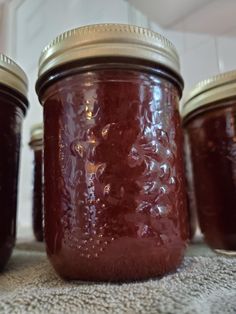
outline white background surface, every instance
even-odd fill
[[[129,23],[151,28],[161,33],[175,44],[180,55],[183,76],[185,81],[185,93],[194,84],[201,80],[213,75],[236,68],[236,20],[233,13],[227,15],[223,12],[236,12],[236,0],[215,0],[203,1],[191,0],[191,4],[187,9],[184,5],[185,0],[179,0],[171,3],[179,4],[178,10],[170,7],[173,11],[168,11],[167,1],[159,0],[154,1],[150,0],[143,1],[107,0],[12,0],[6,1],[3,7],[0,0],[0,49],[18,62],[25,70],[29,78],[29,90],[30,109],[24,122],[21,161],[18,210],[18,227],[22,230],[26,227],[31,226],[32,154],[28,147],[29,133],[31,125],[42,120],[42,109],[38,102],[34,89],[37,73],[37,64],[40,52],[47,43],[60,33],[68,29],[84,25],[104,22]],[[142,14],[137,8],[142,9]],[[163,29],[163,25],[169,27]],[[182,12],[180,9],[182,2]]]

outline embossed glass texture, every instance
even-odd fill
[[[236,119],[235,100],[225,100],[215,106],[208,106],[208,110],[202,112],[194,115],[185,121],[185,146],[188,151],[187,166],[192,169],[192,174],[189,178],[193,195],[195,205],[197,209],[201,231],[204,235],[205,240],[211,248],[223,253],[233,254],[236,250],[236,212],[235,208],[236,204]]]
[[[16,226],[17,189],[18,179],[19,153],[20,149],[21,131],[22,120],[24,116],[25,110],[21,97],[18,98],[14,91],[0,84],[0,145],[1,149],[0,160],[0,207],[1,211],[0,228],[0,272],[4,267],[10,258],[15,242]]]
[[[182,135],[178,108],[179,94],[177,87],[169,81],[163,78],[135,70],[115,69],[107,69],[71,75],[54,82],[44,92],[41,100],[44,106],[45,202],[45,235],[48,255],[55,269],[63,278],[89,280],[110,280],[114,281],[142,279],[165,274],[176,269],[182,260],[188,236],[183,171],[182,144]]]

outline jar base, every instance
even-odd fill
[[[49,254],[49,258],[58,275],[65,280],[77,280],[97,282],[124,282],[141,281],[162,276],[175,271],[179,266],[183,259],[185,249],[186,245],[178,246],[160,247],[152,246],[150,242],[145,245],[137,245],[137,241],[133,241],[133,246],[127,244],[126,249],[124,242],[122,247],[113,247],[113,250],[103,255],[96,259],[83,257],[79,256],[79,251],[71,249],[67,247],[62,250],[59,255],[53,255]],[[143,241],[138,241],[139,243]]]
[[[5,268],[5,267],[7,264],[12,254],[13,248],[13,246],[9,246],[11,247],[5,247],[7,248],[1,247],[0,248],[0,274]]]
[[[136,264],[133,270],[129,269],[125,271],[120,270],[120,272],[118,271],[109,273],[109,272],[105,273],[105,269],[92,272],[92,269],[90,267],[89,269],[83,265],[78,271],[73,274],[69,271],[68,273],[65,269],[61,269],[54,265],[53,265],[56,272],[62,280],[71,281],[78,281],[93,282],[102,283],[109,282],[118,283],[139,282],[156,278],[160,278],[164,276],[169,274],[174,273],[181,264],[183,257],[181,257],[174,263],[163,267],[163,263],[159,264],[159,263],[155,265],[155,270],[153,266],[150,266],[149,270],[140,271]],[[157,269],[159,265],[162,269]]]
[[[34,236],[36,241],[39,242],[44,242],[44,236],[42,232],[35,232],[34,230]]]
[[[227,250],[219,249],[213,249],[213,251],[220,255],[224,255],[230,257],[236,257],[236,251]]]

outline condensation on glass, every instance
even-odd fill
[[[0,53],[0,138],[0,145],[1,149],[0,160],[0,209],[1,213],[0,226],[0,271],[2,270],[10,258],[15,241],[16,229],[16,220],[17,198],[18,174],[21,134],[22,121],[25,115],[28,106],[27,95],[27,77],[21,68],[14,62],[6,56]]]
[[[45,210],[45,237],[48,256],[58,274],[64,278],[99,281],[117,281],[143,279],[165,274],[176,269],[182,261],[188,235],[188,224],[186,212],[182,150],[182,136],[178,104],[183,85],[179,72],[179,61],[176,51],[169,41],[150,30],[128,25],[104,24],[84,27],[64,33],[51,43],[43,52],[40,59],[39,76],[36,89],[44,110]]]
[[[183,121],[185,132],[185,146],[188,169],[189,185],[191,193],[192,203],[198,214],[200,227],[206,242],[209,246],[218,252],[233,255],[236,251],[236,156],[236,71],[222,74],[201,82],[194,88],[185,101],[182,109]]]
[[[44,238],[43,221],[43,128],[42,123],[38,123],[40,124],[33,125],[31,129],[31,138],[29,144],[34,153],[33,169],[33,185],[32,206],[32,221],[34,236],[37,241],[42,242]]]

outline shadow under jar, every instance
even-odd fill
[[[27,79],[25,74],[21,68],[10,59],[4,55],[0,53],[0,145],[1,149],[0,160],[0,210],[1,214],[0,225],[0,272],[4,268],[10,257],[15,243],[16,227],[17,192],[19,159],[20,150],[21,134],[22,121],[25,115],[28,106],[28,102],[26,97],[27,93]]]
[[[200,228],[208,245],[217,252],[231,255],[236,253],[236,72],[228,72],[202,82],[197,85],[189,95],[184,104],[182,109],[183,121],[185,132],[185,146],[188,168],[191,169],[190,174],[189,181],[199,219]]]
[[[33,180],[33,191],[32,214],[33,230],[36,241],[42,242],[44,238],[43,221],[43,163],[43,129],[42,124],[37,124],[32,127],[31,132],[31,139],[29,144],[34,153],[34,162],[33,169],[34,167]]]
[[[48,256],[58,274],[64,278],[99,281],[118,281],[144,279],[164,274],[176,269],[181,262],[185,250],[188,234],[183,173],[182,137],[178,105],[183,83],[179,73],[178,56],[173,46],[165,39],[149,30],[127,25],[106,24],[88,26],[63,34],[44,50],[40,60],[38,81],[36,89],[44,109],[45,213],[45,238]]]

